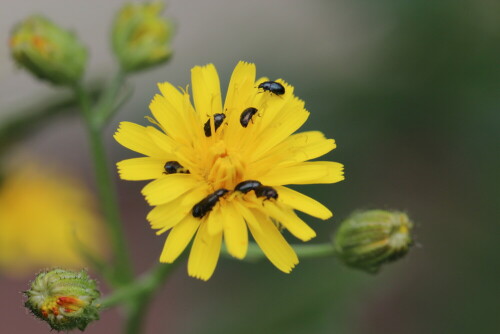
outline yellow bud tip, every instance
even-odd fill
[[[370,211],[357,212],[352,215],[342,223],[334,239],[335,247],[337,256],[348,266],[374,273],[378,271],[383,264],[397,260],[406,254],[412,243],[411,232],[413,225],[405,213],[395,211],[369,210]]]
[[[59,269],[55,269],[50,271],[40,273],[32,283],[30,289],[24,293],[28,298],[25,305],[35,316],[45,321],[50,325],[52,329],[65,331],[77,328],[83,330],[91,322],[99,319],[99,310],[97,305],[92,303],[98,298],[100,294],[96,287],[96,283],[83,271],[77,272]]]

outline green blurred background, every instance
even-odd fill
[[[415,223],[415,245],[406,258],[386,267],[376,276],[345,268],[333,259],[303,260],[290,276],[281,273],[266,262],[251,264],[223,259],[208,284],[188,277],[183,265],[158,296],[151,309],[145,333],[231,333],[344,334],[500,333],[499,308],[500,292],[499,229],[500,111],[500,2],[483,0],[399,1],[225,1],[170,1],[166,13],[177,23],[173,60],[166,66],[132,77],[130,81],[135,87],[135,95],[110,126],[107,135],[111,163],[134,155],[110,139],[120,120],[147,122],[143,119],[157,82],[166,81],[185,87],[191,66],[213,62],[218,68],[224,88],[238,59],[257,63],[258,76],[281,77],[295,86],[295,93],[305,101],[311,116],[303,130],[318,129],[337,140],[338,148],[327,156],[346,165],[346,180],[338,184],[300,187],[304,192],[320,200],[334,211],[334,218],[327,222],[307,219],[318,233],[317,242],[327,241],[341,220],[357,209],[383,208],[405,210]],[[63,26],[74,29],[91,48],[90,79],[102,77],[114,65],[107,39],[112,16],[123,2],[118,0],[69,2],[61,0],[19,2],[7,0],[0,4],[0,34],[4,42],[12,25],[31,13],[43,13]],[[41,157],[60,162],[91,183],[90,164],[82,126],[76,117],[65,117],[39,131],[17,148],[36,150]],[[148,209],[139,191],[144,183],[117,181],[128,235],[138,273],[147,269],[158,258],[164,239],[155,236],[144,217]],[[2,106],[0,121],[43,95],[55,96],[62,92],[32,79],[25,72],[16,70],[5,43],[0,47],[0,74]],[[6,333],[49,333],[46,325],[30,319],[23,310],[20,293],[28,281],[0,278],[0,321]],[[120,327],[118,313],[112,310],[88,328],[87,333],[117,333]]]

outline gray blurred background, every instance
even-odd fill
[[[224,92],[232,69],[240,59],[256,63],[258,76],[281,77],[294,85],[296,94],[304,100],[312,116],[302,130],[318,129],[336,140],[339,147],[326,158],[346,164],[346,180],[340,184],[300,187],[302,191],[319,199],[335,212],[333,219],[323,222],[307,218],[318,234],[317,242],[327,241],[340,221],[356,209],[380,208],[405,210],[416,223],[416,244],[407,257],[374,276],[348,269],[331,259],[303,260],[290,276],[281,273],[266,262],[251,264],[222,259],[213,278],[207,284],[188,277],[183,265],[157,297],[151,309],[145,333],[193,334],[198,333],[376,334],[467,333],[500,333],[498,317],[500,294],[499,232],[500,104],[500,2],[483,0],[404,1],[398,0],[366,1],[357,0],[309,1],[170,1],[165,15],[175,20],[177,32],[173,42],[174,56],[168,65],[131,77],[135,95],[111,123],[106,134],[111,169],[117,160],[135,156],[112,140],[112,134],[122,119],[144,124],[150,98],[157,92],[156,82],[167,81],[184,87],[190,80],[190,67],[213,62],[219,71]],[[0,121],[41,97],[69,93],[37,81],[14,66],[6,43],[12,25],[33,13],[42,13],[64,27],[74,29],[91,50],[88,80],[103,78],[116,67],[109,44],[110,21],[123,1],[4,0],[0,1],[0,99]],[[39,156],[69,167],[93,188],[90,162],[83,127],[77,117],[63,117],[35,133],[16,149],[37,151]],[[117,181],[130,247],[139,274],[158,259],[165,238],[156,236],[144,218],[148,209],[139,191],[144,183]],[[27,280],[0,278],[1,333],[49,333],[48,326],[29,317],[22,306],[20,291],[26,288]],[[109,311],[87,329],[88,333],[119,333],[120,319],[116,311]]]

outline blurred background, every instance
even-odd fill
[[[416,244],[405,258],[384,268],[375,276],[345,268],[333,259],[303,260],[291,275],[284,275],[267,262],[252,264],[222,259],[213,278],[206,283],[188,277],[184,264],[162,290],[152,306],[145,333],[205,334],[218,333],[335,333],[342,334],[500,333],[498,315],[500,295],[499,224],[500,177],[500,2],[484,0],[403,1],[389,0],[376,1],[344,0],[314,1],[189,1],[170,0],[165,15],[175,20],[174,55],[168,65],[133,76],[129,83],[135,87],[134,96],[110,124],[106,134],[110,165],[116,178],[114,162],[135,155],[113,141],[112,134],[123,119],[144,124],[150,98],[157,92],[156,82],[168,81],[183,87],[190,82],[190,67],[213,62],[218,69],[224,91],[233,68],[240,59],[256,63],[259,77],[283,78],[295,86],[295,93],[304,100],[311,115],[303,130],[318,129],[337,141],[338,147],[326,158],[346,164],[346,180],[338,184],[300,187],[301,191],[320,200],[335,212],[328,222],[306,219],[318,233],[317,242],[327,241],[340,222],[354,210],[375,208],[404,210],[415,223]],[[0,74],[1,122],[16,113],[31,109],[41,98],[70,93],[33,79],[26,71],[18,70],[9,55],[8,36],[13,25],[32,13],[42,13],[62,26],[75,30],[91,51],[87,80],[103,78],[116,66],[109,43],[110,22],[123,1],[4,0],[0,4]],[[89,153],[82,125],[77,116],[64,116],[38,130],[11,151],[35,152],[41,160],[62,165],[94,190]],[[145,218],[148,208],[139,191],[145,183],[117,181],[122,211],[137,273],[147,270],[158,258],[165,240],[151,230]],[[0,298],[2,333],[50,333],[49,326],[31,318],[23,307],[20,291],[25,290],[32,275],[20,277],[0,277]],[[89,326],[87,333],[119,333],[120,319],[116,311],[106,311],[100,321]]]

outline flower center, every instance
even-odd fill
[[[209,148],[208,157],[209,155],[208,164],[208,171],[206,175],[206,179],[208,184],[212,185],[213,189],[216,190],[222,188],[230,190],[234,189],[235,185],[242,181],[245,169],[245,165],[238,153],[234,152],[229,152],[225,143],[223,140],[219,140]]]

